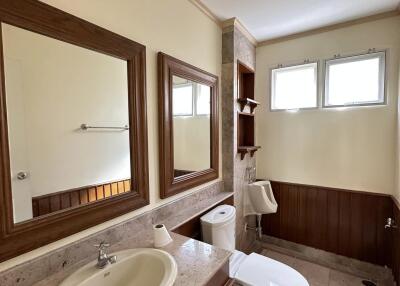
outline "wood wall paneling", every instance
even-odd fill
[[[263,230],[264,234],[346,256],[381,265],[391,265],[390,250],[390,234],[384,227],[386,219],[392,215],[392,200],[390,196],[378,194],[336,189],[279,182],[272,182],[273,191],[278,204],[277,214],[263,215]]]
[[[131,191],[130,187],[131,183],[129,178],[126,180],[119,181],[93,186],[80,188],[34,197],[32,199],[33,217],[43,216],[44,215],[72,207],[76,207],[108,198],[121,194],[123,194]],[[105,190],[113,190],[112,192]]]
[[[195,171],[186,170],[182,170],[174,169],[174,176],[175,178],[178,177],[190,174],[194,172]]]
[[[400,282],[400,230],[399,228],[395,228],[389,230],[391,234],[389,238],[388,244],[392,247],[390,252],[386,254],[387,256],[386,258],[391,260],[391,266],[394,276],[396,282],[398,286]],[[400,222],[400,206],[396,199],[393,198],[393,201],[391,206],[393,214],[393,217],[398,226]],[[381,208],[386,208],[386,206],[381,206]],[[379,239],[377,240],[381,239],[383,238],[377,238]]]

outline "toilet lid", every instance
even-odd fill
[[[260,286],[309,286],[307,280],[297,271],[285,264],[261,255],[254,253],[252,253],[244,259],[235,275],[235,279],[243,285]]]

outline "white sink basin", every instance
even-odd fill
[[[137,286],[168,286],[173,285],[177,275],[177,266],[173,257],[168,253],[162,250],[147,248],[140,249],[130,249],[110,254],[117,256],[117,263],[110,264],[103,269],[96,269],[96,261],[89,263],[72,274],[61,283],[60,286]]]

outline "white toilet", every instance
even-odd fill
[[[230,277],[235,279],[239,283],[244,286],[309,286],[307,280],[298,272],[292,268],[282,263],[258,254],[254,253],[247,255],[239,251],[235,250],[235,230],[236,210],[233,206],[227,205],[222,205],[215,208],[203,216],[201,218],[203,241],[221,248],[229,250],[234,253],[230,259]]]

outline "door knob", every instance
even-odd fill
[[[17,175],[17,179],[19,180],[23,180],[27,178],[28,177],[28,173],[26,172],[21,171],[23,172],[18,172]]]

